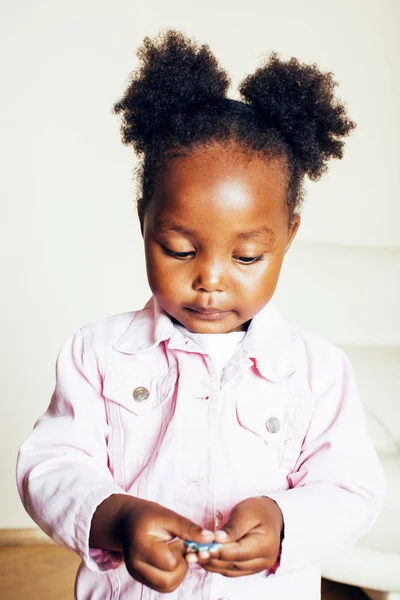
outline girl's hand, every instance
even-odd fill
[[[215,541],[223,543],[223,547],[208,555],[199,555],[197,562],[210,572],[217,573],[230,577],[235,577],[254,574],[275,567],[279,556],[283,521],[282,514],[277,504],[271,499],[267,497],[257,497],[244,500],[234,507],[228,521],[223,528],[215,533]]]
[[[123,495],[114,495],[103,502],[94,514],[90,539],[90,546],[109,550],[122,549],[127,570],[134,579],[161,593],[169,593],[176,589],[185,577],[188,567],[185,557],[186,552],[183,540],[188,539],[202,543],[214,541],[214,533],[205,530],[188,519],[156,503]],[[107,539],[102,539],[108,528],[109,534]],[[105,528],[100,527],[105,523]]]

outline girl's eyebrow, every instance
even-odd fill
[[[156,223],[156,230],[161,231],[174,231],[180,233],[184,235],[189,235],[189,236],[193,235],[193,232],[186,228],[182,226],[175,224],[171,222],[166,219],[162,219]]]
[[[252,231],[238,233],[237,236],[238,237],[242,239],[249,239],[257,237],[263,237],[267,235],[273,238],[276,238],[275,234],[273,230],[266,226]]]
[[[258,238],[268,236],[274,239],[276,237],[274,231],[266,226],[251,231],[241,232],[236,233],[236,237],[242,239],[247,239]],[[157,230],[162,231],[174,231],[186,235],[190,236],[194,235],[194,232],[180,225],[171,222],[165,219],[158,221],[156,226]]]

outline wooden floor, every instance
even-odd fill
[[[52,544],[30,546],[6,547],[0,547],[0,600],[73,600],[73,584],[79,560],[74,554]],[[326,581],[323,581],[322,600],[365,600],[366,596],[358,589]]]

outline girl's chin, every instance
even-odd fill
[[[180,318],[172,317],[173,322],[180,324],[192,333],[207,334],[223,334],[238,331],[243,331],[247,330],[249,322],[243,323],[235,323],[232,318],[228,320],[228,316],[232,317],[232,311],[228,311],[215,313],[201,313],[192,309],[185,309],[185,312]]]

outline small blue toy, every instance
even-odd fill
[[[187,553],[196,553],[209,552],[213,550],[219,549],[223,545],[217,542],[205,543],[200,543],[192,541],[186,540],[184,542],[187,549]]]

